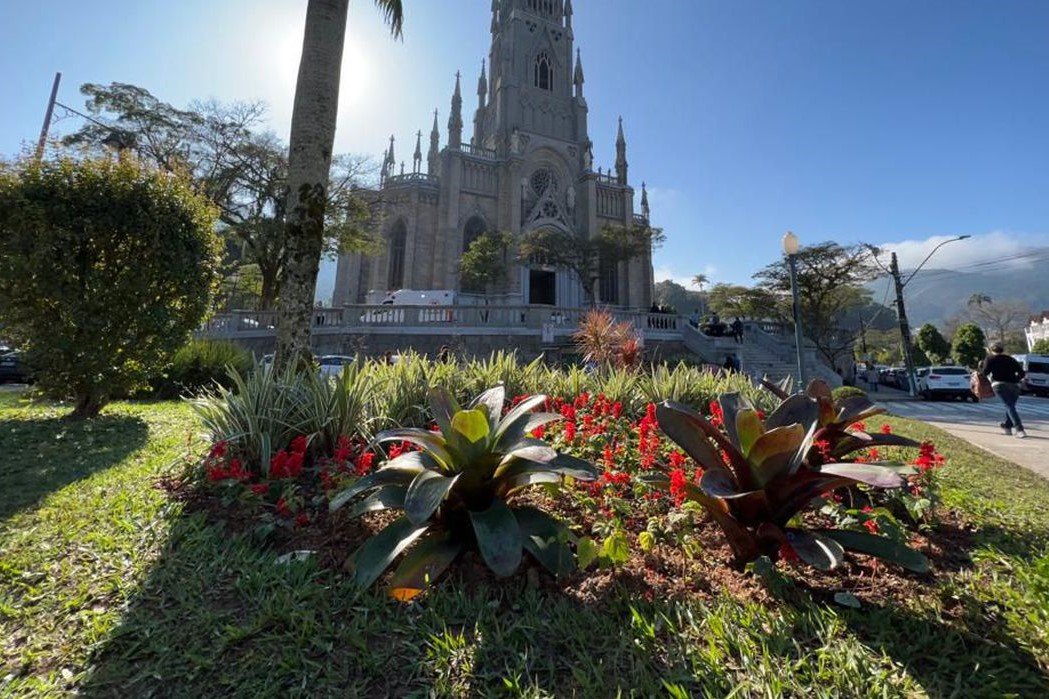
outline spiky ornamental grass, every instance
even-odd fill
[[[600,475],[591,463],[557,452],[544,441],[529,436],[537,428],[562,418],[554,413],[532,412],[547,401],[543,394],[525,399],[504,416],[505,389],[500,385],[479,395],[465,410],[445,390],[430,391],[430,407],[440,430],[436,432],[412,428],[388,430],[377,436],[375,442],[408,442],[420,448],[391,460],[331,499],[330,509],[334,511],[352,503],[350,517],[387,509],[403,510],[403,514],[360,547],[351,559],[355,582],[363,589],[373,584],[400,554],[407,552],[393,576],[390,595],[405,601],[413,598],[439,577],[465,549],[476,549],[489,568],[500,578],[514,574],[525,550],[557,577],[573,572],[577,564],[569,546],[570,534],[564,524],[537,507],[508,504],[507,497],[527,487],[539,484],[561,485],[567,477],[588,482]]]

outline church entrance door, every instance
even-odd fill
[[[550,271],[533,269],[529,271],[529,303],[539,305],[556,305],[556,272]]]

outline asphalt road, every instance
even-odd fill
[[[1003,435],[999,425],[1005,418],[1004,407],[997,398],[986,399],[978,403],[954,401],[889,400],[881,404],[890,412],[899,416],[921,420],[935,425],[992,453],[1024,466],[1049,479],[1049,398],[1025,396],[1020,399],[1017,408],[1028,436],[1024,440]],[[878,396],[872,393],[871,398],[877,400]]]

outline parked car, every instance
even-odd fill
[[[970,371],[963,367],[953,366],[935,366],[920,370],[918,382],[918,392],[924,400],[931,400],[943,398],[958,398],[975,402],[979,400],[977,396],[972,393],[970,386]]]
[[[322,376],[333,377],[340,375],[344,366],[351,364],[355,361],[355,357],[340,355],[325,355],[318,358],[318,362],[320,366],[320,373]]]
[[[1034,354],[1016,355],[1015,359],[1021,364],[1026,374],[1021,383],[1021,388],[1024,392],[1033,394],[1037,396],[1049,396],[1049,356]]]
[[[32,379],[28,368],[25,364],[19,351],[9,349],[9,351],[0,354],[0,383],[31,383]]]

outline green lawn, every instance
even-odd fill
[[[589,605],[515,581],[496,588],[471,587],[452,578],[413,606],[402,606],[374,593],[355,598],[347,581],[308,562],[283,564],[245,539],[229,537],[198,515],[189,516],[156,485],[161,475],[179,472],[188,453],[200,453],[196,424],[185,406],[175,403],[120,403],[107,409],[102,420],[83,425],[61,421],[53,408],[23,405],[14,394],[0,394],[0,663],[0,696],[52,695],[78,691],[91,696],[405,696],[452,695],[573,696],[826,696],[1045,696],[1049,683],[1049,483],[924,424],[892,419],[899,432],[934,439],[951,463],[943,472],[945,500],[977,525],[971,565],[940,573],[928,595],[905,604],[855,610],[818,604],[789,589],[773,605],[741,604],[729,595],[690,603],[646,602],[620,597]]]

